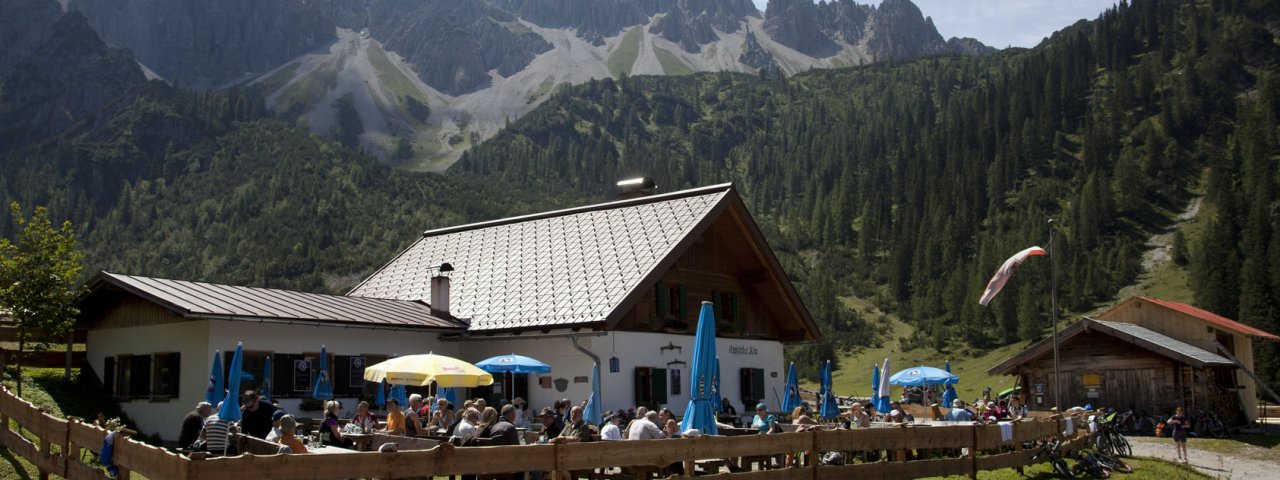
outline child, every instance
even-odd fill
[[[1183,407],[1177,407],[1174,415],[1166,421],[1166,425],[1170,430],[1171,436],[1175,445],[1176,452],[1178,459],[1184,463],[1188,463],[1186,450],[1186,446],[1188,430],[1188,420],[1184,413]]]

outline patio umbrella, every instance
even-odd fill
[[[396,400],[401,407],[408,407],[408,399],[406,387],[403,385],[393,385],[388,396],[388,397]]]
[[[951,407],[954,402],[958,397],[957,393],[954,388],[953,384],[948,384],[945,388],[944,392],[942,396],[943,407]],[[950,361],[947,359],[945,366],[945,371],[950,374],[951,370]]]
[[[593,362],[592,369],[592,377],[591,388],[592,392],[588,399],[585,409],[583,411],[583,419],[587,424],[594,425],[599,425],[603,422],[600,401],[601,394],[600,389],[600,371],[598,362]]]
[[[716,359],[714,306],[712,302],[704,301],[701,306],[695,340],[691,371],[690,399],[681,421],[681,431],[695,429],[706,435],[718,435],[715,413],[711,404],[712,386]]]
[[[792,362],[789,367],[784,396],[781,407],[784,413],[789,413],[795,408],[801,405],[801,401],[799,393],[798,379],[794,362]]]
[[[890,377],[889,382],[896,385],[909,386],[946,385],[950,385],[958,382],[958,377],[946,371],[932,367],[922,366],[918,366],[900,371]]]
[[[328,373],[328,357],[326,348],[322,345],[319,360],[319,366],[315,378],[312,397],[319,400],[333,400],[332,383]]]
[[[451,404],[457,404],[458,402],[456,391],[452,388],[444,387],[438,388],[437,398],[444,398]]]
[[[831,419],[839,416],[840,412],[833,390],[833,367],[832,362],[829,360],[824,363],[822,369],[820,406],[819,417],[824,418]]]
[[[881,366],[880,382],[877,389],[876,410],[882,414],[887,415],[891,410],[889,379],[888,369],[890,366],[890,361],[886,358]]]
[[[711,387],[711,399],[713,410],[718,414],[723,412],[723,407],[720,392],[720,365],[718,356],[715,361]]]
[[[502,355],[489,358],[475,364],[475,366],[487,372],[494,373],[513,373],[520,374],[524,373],[543,374],[550,373],[552,369],[549,365],[532,358],[512,353],[508,355]]]
[[[260,389],[260,393],[262,397],[267,399],[268,402],[271,402],[272,365],[270,357],[266,356],[264,363],[264,368],[263,383]]]
[[[379,408],[385,407],[386,401],[386,384],[385,380],[378,382],[377,391],[375,395],[374,404]]]
[[[878,392],[880,380],[880,369],[878,364],[873,364],[872,388],[872,392],[870,397],[873,403],[877,401],[879,396]]]
[[[218,413],[219,418],[224,421],[234,422],[241,420],[241,414],[239,402],[239,395],[235,393],[240,390],[241,375],[230,375],[229,382],[229,388],[231,393],[224,398],[222,407]],[[230,363],[230,370],[233,372],[242,372],[242,345],[238,342],[233,358]]]
[[[441,387],[470,387],[486,386],[493,383],[492,375],[469,363],[455,358],[429,353],[430,354],[409,355],[393,358],[368,367],[364,371],[364,379],[371,381],[381,381],[385,379],[389,385],[427,386],[434,382]]]
[[[223,401],[224,393],[224,377],[221,359],[222,356],[220,351],[215,351],[213,358],[212,365],[207,388],[204,400],[205,401],[216,407],[219,402]]]

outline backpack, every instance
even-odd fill
[[[1161,422],[1156,425],[1155,430],[1155,436],[1158,437],[1163,437],[1163,432],[1166,426],[1165,422]]]

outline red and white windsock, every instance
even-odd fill
[[[1022,263],[1029,257],[1034,256],[1047,255],[1047,251],[1041,247],[1033,246],[1017,253],[1004,262],[991,279],[978,303],[986,307],[998,292],[999,293],[1008,280]]]

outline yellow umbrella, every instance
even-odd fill
[[[489,385],[493,383],[492,375],[469,363],[455,358],[428,353],[430,354],[409,355],[393,358],[365,368],[364,379],[373,382],[380,382],[384,380],[389,384],[416,386],[426,386],[434,382],[441,387],[466,387],[470,388]]]

